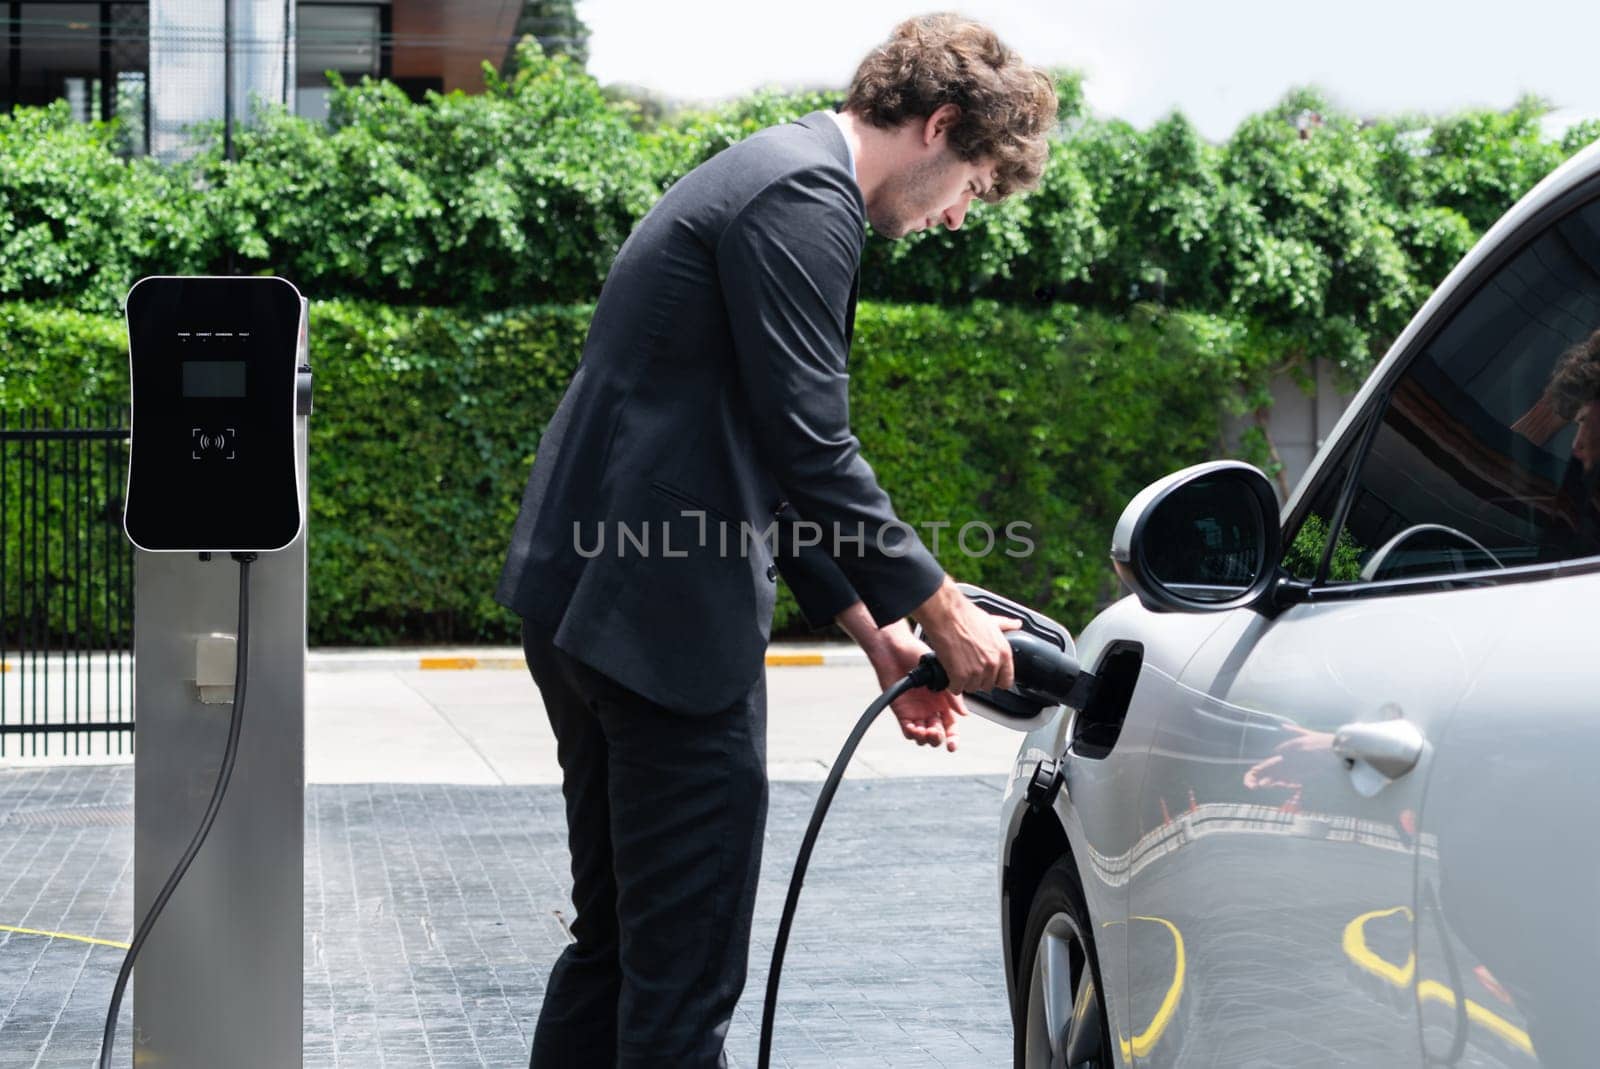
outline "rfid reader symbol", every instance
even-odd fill
[[[192,445],[191,459],[199,461],[209,454],[225,460],[233,460],[236,456],[234,445],[237,435],[236,428],[229,427],[220,432],[211,432],[201,428],[193,428],[191,434]]]

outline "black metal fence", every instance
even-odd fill
[[[133,556],[121,526],[126,481],[128,429],[126,410],[0,411],[0,756],[121,753],[133,749],[132,682]]]

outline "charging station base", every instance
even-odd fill
[[[151,934],[134,969],[133,1032],[118,1038],[122,1051],[132,1047],[135,1065],[178,1069],[295,1069],[302,1065],[305,628],[306,560],[304,534],[288,549],[263,556],[252,565],[247,696],[235,770],[212,831]],[[228,733],[231,704],[204,703],[195,679],[197,641],[237,629],[239,565],[225,555],[201,563],[197,555],[135,551],[135,916],[143,916],[197,829],[214,786]]]

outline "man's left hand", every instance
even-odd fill
[[[942,746],[954,753],[958,745],[957,717],[968,715],[961,697],[946,690],[936,692],[919,687],[905,693],[890,705],[899,722],[903,736],[919,745]],[[908,628],[902,623],[903,631],[867,654],[881,686],[885,690],[915,668],[923,655],[932,652],[926,644],[912,636]]]

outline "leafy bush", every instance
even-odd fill
[[[116,156],[114,127],[73,124],[63,104],[0,117],[0,295],[66,301],[86,310],[111,311],[136,276],[147,272],[253,271],[291,276],[308,294],[485,310],[593,300],[621,241],[664,189],[698,163],[760,128],[838,103],[838,92],[758,92],[728,105],[651,120],[626,94],[607,93],[565,56],[543,56],[531,40],[520,46],[513,76],[487,74],[485,94],[431,94],[416,103],[386,82],[336,87],[326,125],[267,109],[236,137],[237,160],[225,160],[215,137],[189,162],[167,166]],[[1071,72],[1059,73],[1060,126],[1042,188],[1031,197],[974,209],[961,233],[927,232],[899,242],[870,239],[863,261],[863,294],[879,300],[960,305],[984,298],[1025,305],[1063,301],[1122,315],[1141,302],[1271,324],[1296,342],[1279,357],[1289,367],[1311,354],[1332,360],[1358,378],[1481,231],[1544,174],[1600,131],[1600,123],[1580,124],[1557,142],[1540,133],[1545,104],[1530,97],[1507,111],[1358,121],[1312,90],[1296,90],[1273,108],[1247,119],[1225,144],[1208,144],[1180,114],[1143,129],[1083,116],[1081,85]]]
[[[0,305],[0,410],[12,412],[22,409],[77,405],[100,408],[125,407],[128,401],[128,339],[123,317],[96,314],[52,303],[8,302]]]
[[[1250,376],[1276,345],[1231,321],[1144,305],[1116,318],[1060,303],[1034,312],[983,301],[960,309],[872,305],[859,315],[852,359],[852,413],[863,449],[904,519],[931,535],[927,524],[943,523],[937,555],[956,578],[998,588],[1067,621],[1083,621],[1118,590],[1105,555],[1114,524],[1131,495],[1158,476],[1214,454],[1219,448],[1221,415],[1235,404],[1239,381]],[[961,551],[960,531],[966,523],[984,523],[1002,534],[996,552],[976,556]],[[1023,558],[1007,556],[1006,525],[1022,521],[1034,550]],[[966,549],[985,545],[981,528],[972,528]]]
[[[565,56],[542,58],[530,39],[522,48],[523,63],[509,82],[486,70],[489,86],[483,95],[433,94],[418,106],[391,83],[369,81],[334,92],[326,127],[270,109],[238,137],[238,162],[227,162],[214,146],[196,162],[203,180],[215,190],[212,202],[222,245],[238,254],[240,268],[284,274],[314,297],[342,295],[480,308],[592,298],[623,240],[657,195],[651,165],[623,111]]]
[[[182,169],[167,169],[146,158],[125,159],[116,154],[112,126],[76,123],[65,100],[40,108],[17,108],[11,115],[0,115],[0,296],[8,298],[71,298],[81,309],[112,312],[137,278],[150,273],[186,273],[202,270],[207,263],[208,232],[200,206],[203,196],[189,185]]]
[[[843,100],[844,93],[821,91],[786,92],[770,89],[763,89],[711,110],[680,112],[644,138],[657,158],[658,179],[664,187],[729,146],[769,126],[792,121],[817,110],[832,110]]]

